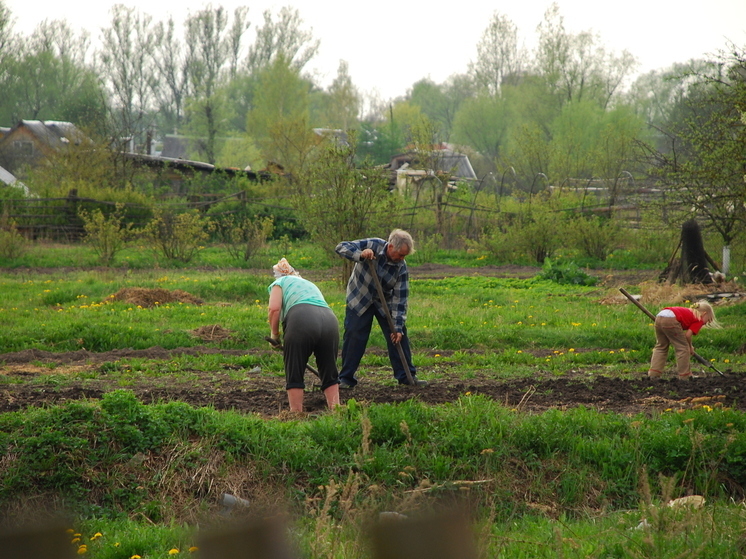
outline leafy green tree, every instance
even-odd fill
[[[275,59],[271,65],[259,73],[253,107],[248,116],[247,129],[250,135],[255,138],[267,160],[279,163],[292,172],[302,169],[311,150],[315,144],[314,137],[309,125],[309,97],[310,83],[301,77],[299,71],[281,56]]]
[[[454,131],[453,138],[456,143],[468,145],[475,149],[490,160],[495,161],[501,156],[506,142],[511,119],[504,99],[484,92],[464,102],[454,120]]]
[[[474,83],[468,75],[453,75],[442,84],[436,84],[428,79],[420,80],[413,85],[409,98],[412,104],[420,107],[421,111],[432,121],[440,125],[439,135],[446,142],[450,141],[454,128],[456,116],[463,103],[474,95],[475,91]]]
[[[399,199],[388,190],[388,176],[384,170],[367,164],[358,167],[354,164],[356,135],[352,132],[349,145],[328,139],[321,145],[319,153],[289,186],[292,192],[294,207],[302,224],[316,242],[331,254],[339,241],[369,236],[374,234],[384,236],[397,221],[396,203]]]
[[[322,119],[322,126],[326,128],[339,129],[346,131],[357,127],[361,105],[361,95],[353,83],[348,71],[348,64],[344,61],[340,61],[336,77],[330,85],[324,100],[324,107]]]
[[[87,62],[88,39],[85,33],[77,37],[67,23],[59,21],[43,21],[29,37],[17,41],[11,54],[1,59],[0,80],[4,81],[3,98],[0,102],[0,114],[4,113],[7,124],[14,124],[21,119],[40,120],[69,120],[81,127],[89,127],[100,124],[105,116],[104,93],[98,77]]]
[[[647,145],[652,172],[672,192],[685,208],[691,208],[693,213],[705,219],[708,225],[717,231],[726,247],[744,231],[746,223],[746,166],[746,71],[746,53],[732,44],[730,53],[722,53],[702,71],[685,74],[681,78],[690,82],[687,93],[676,106],[665,132],[670,141],[666,150],[659,150]]]

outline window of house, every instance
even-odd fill
[[[28,141],[13,141],[13,147],[18,155],[27,156],[32,156],[34,151],[33,148],[33,143]]]

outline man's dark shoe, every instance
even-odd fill
[[[348,383],[344,381],[340,381],[339,386],[340,389],[351,389],[355,387],[355,385],[351,384]]]
[[[413,377],[413,381],[414,383],[415,384],[411,385],[406,381],[402,382],[400,380],[400,384],[403,385],[411,386],[424,387],[428,385],[428,382],[425,380],[421,380],[416,377]]]

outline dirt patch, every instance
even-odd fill
[[[187,292],[178,289],[172,291],[161,288],[147,288],[134,287],[121,289],[116,293],[109,296],[105,301],[122,301],[127,303],[145,308],[150,308],[159,305],[171,303],[180,303],[193,304],[198,306],[204,304],[204,301]]]
[[[199,328],[190,331],[191,335],[204,341],[213,342],[217,342],[222,341],[231,337],[234,332],[223,327],[218,324],[214,325],[203,326]]]
[[[606,376],[594,368],[572,369],[559,376],[539,372],[533,379],[497,379],[496,371],[480,371],[467,380],[449,380],[449,366],[446,362],[434,370],[420,369],[419,376],[431,382],[425,389],[394,385],[390,369],[383,367],[366,371],[354,389],[341,391],[342,403],[352,398],[360,402],[393,404],[413,399],[432,405],[449,403],[465,397],[481,394],[520,411],[539,412],[552,408],[565,409],[583,406],[605,412],[646,415],[705,406],[734,408],[746,412],[746,385],[743,373],[726,370],[724,377],[714,373],[686,382],[670,379],[651,381],[641,372],[637,378],[625,379]],[[17,411],[29,406],[45,406],[72,400],[101,398],[105,393],[122,388],[120,376],[108,374],[124,358],[159,359],[168,360],[179,354],[216,353],[226,355],[255,355],[258,363],[267,350],[220,350],[200,346],[199,348],[124,350],[96,354],[83,350],[62,354],[30,350],[2,355],[0,374],[6,378],[0,389],[0,412]],[[182,401],[195,406],[211,406],[217,409],[256,413],[266,417],[280,416],[287,408],[283,372],[262,370],[258,367],[236,370],[235,365],[227,364],[224,369],[210,372],[190,371],[182,377],[134,377],[127,386],[144,402]],[[306,374],[306,410],[313,413],[325,410],[325,397],[314,384],[316,377]],[[44,383],[48,375],[96,371],[96,378],[69,382]]]

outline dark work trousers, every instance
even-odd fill
[[[365,351],[370,334],[374,316],[378,322],[387,344],[388,354],[394,372],[394,376],[401,384],[408,384],[408,380],[398,351],[390,338],[391,333],[387,318],[383,314],[378,312],[374,304],[373,304],[360,316],[347,305],[344,323],[344,330],[342,352],[342,365],[339,376],[340,381],[353,386],[357,384],[355,374]],[[407,334],[406,326],[404,326],[402,339],[400,343],[412,376],[416,376],[416,369],[412,363],[411,352]]]
[[[283,354],[286,378],[286,389],[297,388],[305,388],[304,379],[305,369],[311,354],[315,354],[317,366],[321,379],[322,390],[339,383],[336,363],[339,345],[339,322],[331,309],[309,304],[297,304],[289,310],[283,322],[284,346]]]

